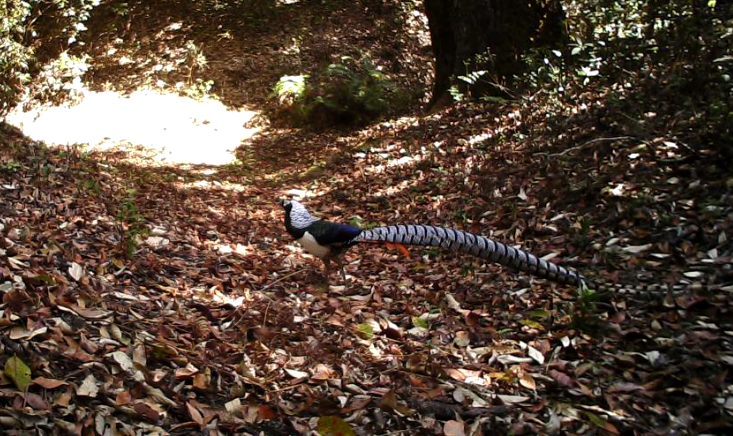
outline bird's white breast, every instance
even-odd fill
[[[305,250],[313,255],[322,259],[326,257],[329,253],[329,248],[325,246],[320,245],[312,235],[306,231],[302,237],[296,240]]]

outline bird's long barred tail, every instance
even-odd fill
[[[396,225],[365,230],[355,238],[355,242],[364,241],[396,243],[410,245],[433,246],[455,251],[466,253],[515,269],[560,283],[578,285],[582,282],[588,283],[587,279],[578,273],[542,259],[523,250],[514,248],[489,238],[458,230],[447,228],[423,225]]]
[[[544,260],[523,250],[515,248],[489,238],[454,229],[423,225],[397,225],[364,230],[352,242],[384,242],[410,245],[433,246],[469,254],[515,269],[563,284],[579,285],[583,284],[590,289],[603,292],[650,296],[670,293],[679,294],[689,290],[695,290],[695,286],[687,286],[681,285],[669,286],[662,284],[628,285],[599,280],[590,280],[577,272]]]

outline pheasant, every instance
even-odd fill
[[[650,293],[665,294],[670,291],[676,294],[690,286],[678,286],[671,287],[656,284],[635,286],[588,279],[578,272],[542,259],[524,250],[512,247],[490,238],[455,229],[425,225],[394,225],[364,230],[354,226],[317,219],[299,202],[283,200],[281,204],[285,210],[285,225],[288,232],[306,251],[319,258],[324,262],[327,280],[330,273],[332,260],[340,267],[342,276],[346,280],[344,268],[339,256],[351,247],[359,243],[379,243],[392,244],[397,246],[408,245],[431,246],[470,254],[508,267],[559,283],[588,288],[601,292],[613,291],[621,293],[632,294]]]

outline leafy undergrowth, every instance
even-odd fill
[[[237,108],[270,105],[275,112],[273,89],[282,76],[313,74],[332,64],[339,64],[344,56],[360,57],[369,53],[403,88],[420,89],[429,81],[430,70],[424,67],[431,53],[426,28],[419,32],[405,32],[416,18],[409,10],[401,11],[399,4],[385,5],[378,1],[280,2],[259,1],[227,2],[217,7],[208,2],[186,2],[167,0],[154,3],[135,1],[102,3],[89,23],[88,41],[75,49],[91,56],[89,72],[85,77],[92,89],[132,92],[144,87],[177,91],[192,97],[214,96],[229,107]]]

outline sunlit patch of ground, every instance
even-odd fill
[[[165,163],[224,165],[235,160],[234,151],[260,129],[244,127],[257,112],[229,109],[220,102],[213,100],[201,101],[170,94],[162,94],[151,91],[138,91],[126,96],[111,91],[97,92],[86,90],[82,102],[73,106],[67,105],[33,109],[26,112],[17,110],[8,116],[7,121],[21,129],[28,137],[45,142],[49,145],[85,144],[94,150],[104,150],[119,147],[122,143],[145,147],[155,159]]]

